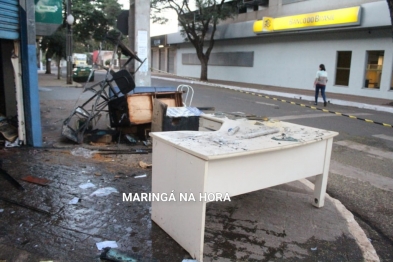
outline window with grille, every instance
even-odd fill
[[[352,51],[338,51],[337,54],[336,74],[335,77],[335,85],[348,86],[349,84],[350,71],[351,63]]]

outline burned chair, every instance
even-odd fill
[[[142,61],[138,56],[124,45],[120,40],[121,36],[115,38],[107,36],[107,40],[111,41],[115,47],[109,69],[106,69],[105,79],[89,87],[84,87],[83,93],[87,92],[91,92],[92,96],[85,102],[81,105],[74,108],[70,115],[64,120],[62,130],[62,135],[77,143],[83,143],[85,132],[93,128],[99,120],[103,112],[108,113],[108,106],[109,102],[134,90],[135,86],[134,78],[131,74],[125,67],[134,59],[143,64],[146,59]],[[118,49],[125,55],[130,57],[127,62],[123,65],[122,69],[115,73],[112,69],[114,58],[117,53]]]

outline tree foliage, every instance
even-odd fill
[[[152,16],[154,22],[165,23],[167,19],[161,14],[166,10],[173,10],[177,14],[179,23],[182,28],[181,32],[185,39],[191,43],[195,49],[198,58],[201,63],[201,80],[207,80],[207,67],[211,52],[214,46],[215,42],[214,38],[219,22],[235,16],[238,12],[238,4],[243,2],[240,0],[236,0],[224,4],[225,0],[194,0],[195,5],[191,4],[192,2],[188,0],[151,0]]]
[[[121,11],[121,7],[116,0],[96,0],[92,1],[78,0],[72,0],[72,13],[75,18],[75,24],[73,27],[73,34],[75,42],[85,42],[93,39],[96,41],[103,41],[106,33],[115,26],[116,18]]]
[[[98,43],[104,40],[106,34],[113,29],[116,21],[116,18],[121,11],[121,7],[117,0],[95,0],[91,1],[79,0],[70,0],[72,5],[71,12],[75,19],[75,23],[72,27],[73,37],[73,49],[78,52],[92,50],[98,48]],[[60,59],[66,57],[66,36],[67,30],[66,15],[67,17],[66,2],[69,0],[64,0],[63,15],[63,23],[55,33],[50,36],[46,36],[42,38],[41,48],[46,54],[47,61],[54,57],[59,64]],[[48,72],[48,65],[47,67],[47,74]]]
[[[49,36],[43,37],[42,41],[41,42],[41,49],[47,52],[45,53],[47,63],[46,64],[46,73],[49,74],[51,73],[51,67],[50,69],[51,60],[52,58],[56,59],[56,63],[59,68],[60,59],[66,56],[66,34],[65,29],[61,27],[53,34]],[[58,70],[58,78],[60,78],[60,70]]]

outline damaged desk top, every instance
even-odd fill
[[[233,157],[254,153],[263,152],[293,147],[315,142],[315,141],[329,139],[339,134],[336,132],[298,125],[286,122],[277,121],[273,121],[262,122],[244,119],[232,120],[224,118],[218,120],[223,123],[219,130],[210,132],[192,131],[162,132],[152,132],[153,142],[155,137],[160,138],[171,144],[177,148],[206,160]],[[202,117],[215,119],[205,115]]]

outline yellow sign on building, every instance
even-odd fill
[[[274,18],[268,17],[263,17],[263,20],[259,20],[255,22],[254,21],[253,31],[256,32],[268,32],[273,31],[274,28],[273,25]]]
[[[291,30],[296,30],[311,29],[321,27],[346,26],[351,25],[360,25],[360,18],[361,6],[357,7],[353,7],[333,10],[297,15],[275,18],[265,17],[261,20],[255,21],[253,27],[254,33],[272,32],[276,31]]]

